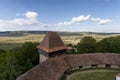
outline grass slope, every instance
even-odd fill
[[[73,74],[68,76],[67,80],[115,80],[116,76],[116,74],[120,71],[108,70],[87,70],[89,71],[85,71],[74,73]]]

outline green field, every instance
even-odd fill
[[[116,80],[116,74],[120,71],[108,70],[86,70],[88,71],[83,71],[75,73],[72,74],[68,76],[66,80]]]
[[[40,43],[44,37],[46,35],[42,34],[30,34],[22,36],[19,36],[15,37],[17,36],[7,37],[0,37],[0,49],[9,50],[13,49],[13,48],[21,46],[24,42],[36,42]],[[70,35],[66,34],[68,35],[62,34],[61,37],[65,44],[69,44],[70,43],[74,45],[78,43],[81,39],[82,38],[86,36],[92,36],[93,37],[98,41],[104,38],[112,36],[118,36],[119,34],[108,35],[104,35],[90,34],[84,33],[81,35],[76,34]]]

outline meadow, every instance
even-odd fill
[[[5,36],[0,37],[0,49],[6,50],[10,50],[14,48],[19,47],[25,42],[36,42],[40,43],[44,37],[46,35],[44,34],[26,34],[28,35],[16,36],[7,36],[3,37]],[[69,34],[65,35],[67,34],[62,34],[60,35],[62,39],[66,45],[71,43],[71,44],[75,45],[79,42],[80,42],[81,39],[86,36],[91,36],[97,40],[98,41],[102,40],[104,38],[113,36],[117,36],[120,34],[115,34],[105,35],[91,34],[86,33],[82,33],[82,35],[77,34],[73,34],[67,35]]]
[[[115,80],[116,79],[116,75],[118,72],[119,71],[109,70],[86,70],[88,71],[83,71],[75,73],[74,73],[67,78],[67,80]]]

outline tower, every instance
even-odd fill
[[[40,63],[46,60],[47,58],[54,57],[64,54],[66,52],[67,48],[64,44],[59,35],[57,32],[48,32],[44,38],[40,45],[37,46],[37,47],[39,50],[39,61]]]

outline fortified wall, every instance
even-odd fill
[[[17,80],[59,80],[69,71],[76,69],[81,69],[87,67],[91,67],[95,66],[102,67],[111,67],[120,68],[120,54],[110,53],[92,53],[90,54],[86,54],[70,55],[63,55],[58,57],[52,58],[47,59],[47,60],[40,64],[39,64],[24,74],[17,78]]]

